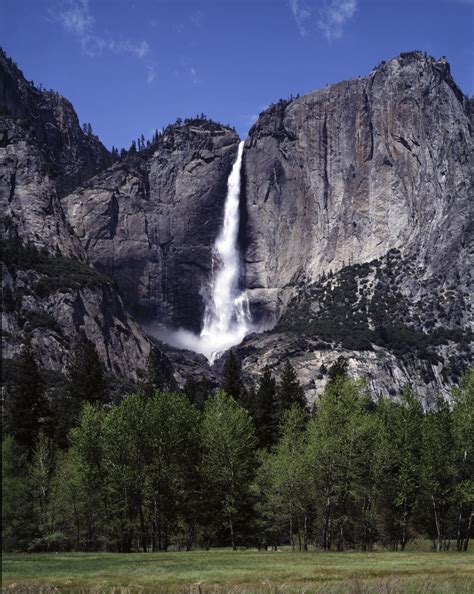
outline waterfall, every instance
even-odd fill
[[[241,174],[241,167],[244,141],[240,141],[237,156],[228,179],[223,225],[214,247],[214,256],[217,261],[217,271],[211,281],[211,296],[206,305],[203,326],[200,336],[202,343],[208,347],[206,356],[212,363],[219,354],[242,341],[249,329],[250,321],[248,302],[245,292],[239,291],[239,281],[241,270],[240,255],[238,249],[239,213]]]
[[[205,355],[211,364],[221,355],[233,346],[239,344],[251,329],[251,320],[248,301],[245,291],[240,291],[239,284],[241,272],[241,261],[238,246],[240,192],[241,178],[241,167],[244,141],[240,141],[237,156],[228,179],[223,224],[213,249],[213,264],[208,295],[206,299],[202,330],[199,336],[184,329],[170,331],[169,329],[149,330],[154,335],[175,347],[188,349]]]

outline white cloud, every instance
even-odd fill
[[[307,33],[307,22],[311,15],[311,13],[305,4],[300,0],[288,0],[288,1],[300,34],[303,38]]]
[[[65,30],[73,35],[78,39],[85,54],[89,56],[94,57],[106,51],[118,54],[129,54],[141,60],[145,58],[149,52],[149,44],[144,40],[138,41],[134,41],[127,39],[117,39],[105,36],[96,30],[95,19],[91,13],[89,5],[89,0],[65,0],[59,4],[54,13],[53,19],[60,23]]]
[[[193,84],[197,85],[200,81],[198,77],[197,72],[195,68],[191,66],[189,70],[190,76],[193,83]]]
[[[156,76],[156,70],[154,65],[147,65],[147,83],[150,84],[155,80]]]
[[[329,41],[340,38],[342,35],[344,26],[355,14],[357,7],[357,0],[325,0],[320,10],[319,15],[318,25],[323,32],[325,36]]]
[[[300,34],[303,37],[307,36],[311,29],[318,27],[329,41],[340,38],[342,35],[344,27],[347,23],[355,14],[357,7],[357,0],[312,0],[311,7],[306,0],[287,0]]]

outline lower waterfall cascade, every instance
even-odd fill
[[[240,218],[240,198],[241,170],[244,141],[240,141],[237,156],[227,181],[227,192],[224,210],[223,224],[213,248],[213,265],[209,291],[206,299],[202,330],[199,336],[185,329],[173,331],[160,330],[156,335],[172,346],[187,349],[205,355],[211,364],[227,350],[240,343],[252,327],[248,299],[245,291],[240,288],[239,283],[242,272],[238,241]]]

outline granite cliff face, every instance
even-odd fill
[[[240,244],[245,268],[245,281],[255,322],[272,330],[248,336],[238,349],[246,378],[253,383],[266,363],[277,373],[288,358],[294,365],[310,399],[318,396],[327,381],[327,369],[341,355],[348,361],[348,373],[366,377],[376,394],[395,394],[409,381],[429,403],[436,393],[447,394],[472,359],[472,290],[471,285],[473,178],[473,106],[454,83],[447,63],[413,51],[381,64],[366,77],[344,82],[272,106],[262,113],[245,143],[242,172]],[[137,380],[153,345],[135,320],[179,326],[198,332],[201,327],[205,293],[213,267],[212,247],[221,225],[228,176],[240,141],[233,130],[205,119],[189,120],[166,128],[151,146],[110,163],[111,158],[95,136],[83,134],[71,105],[57,94],[33,89],[9,60],[0,56],[0,76],[3,116],[0,120],[0,191],[7,241],[2,278],[8,299],[3,311],[4,351],[9,359],[15,357],[27,331],[45,367],[62,369],[79,331],[86,331],[110,371]],[[203,357],[163,346],[174,365],[175,380],[182,385],[188,375],[206,375],[216,384],[223,360],[210,369]]]
[[[453,81],[447,62],[413,52],[383,63],[366,77],[333,85],[288,102],[280,102],[264,112],[249,133],[244,154],[246,235],[245,240],[246,286],[274,307],[278,307],[275,291],[284,299],[283,288],[293,285],[300,274],[313,281],[323,273],[334,272],[346,265],[367,262],[383,256],[391,249],[400,249],[404,258],[414,256],[426,280],[443,271],[453,280],[459,274],[463,282],[467,281],[466,254],[472,197],[472,133],[467,100]]]
[[[437,392],[446,392],[472,358],[472,292],[470,275],[472,261],[473,153],[471,104],[452,80],[448,63],[414,51],[383,63],[364,78],[339,83],[288,102],[280,102],[264,112],[250,132],[244,153],[245,201],[242,207],[246,225],[243,235],[247,284],[256,316],[278,323],[272,334],[250,337],[241,348],[245,368],[261,368],[265,363],[278,370],[286,357],[291,357],[310,396],[318,393],[328,378],[319,370],[329,367],[338,352],[349,360],[349,372],[367,377],[376,393],[396,389],[409,381],[428,399]]]
[[[226,193],[226,181],[237,151],[239,137],[231,130],[206,120],[197,120],[191,123],[168,127],[152,147],[127,157],[88,182],[63,199],[63,204],[70,222],[94,266],[116,281],[129,311],[142,320],[154,320],[199,331],[204,307],[202,291],[211,277],[212,247],[220,227]]]
[[[109,153],[96,136],[83,133],[77,115],[69,101],[54,91],[40,90],[27,81],[12,60],[0,49],[0,104],[3,114],[12,116],[19,124],[29,128],[35,138],[37,150],[43,153],[45,160],[48,164],[50,174],[55,180],[58,190],[62,193],[76,186],[83,180],[107,166],[111,161]]]
[[[0,192],[2,243],[2,357],[8,360],[15,359],[28,337],[41,365],[47,369],[62,371],[67,363],[72,346],[82,332],[93,342],[101,359],[109,371],[131,380],[136,380],[146,364],[151,344],[139,326],[126,312],[112,282],[91,267],[80,242],[66,221],[59,197],[58,184],[63,187],[76,177],[83,178],[91,165],[97,170],[108,153],[98,142],[84,137],[70,104],[60,97],[50,93],[42,93],[31,87],[12,63],[0,55],[0,95],[3,101],[0,123]],[[63,106],[70,117],[65,122]]]

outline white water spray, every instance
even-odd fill
[[[215,243],[213,256],[216,266],[211,279],[210,296],[206,304],[202,331],[199,336],[183,329],[173,332],[163,331],[159,337],[173,346],[189,349],[205,355],[211,364],[222,354],[233,346],[240,343],[251,328],[251,321],[247,296],[239,287],[239,281],[241,270],[238,244],[241,167],[244,141],[239,144],[237,157],[228,179],[223,226]]]
[[[250,319],[248,301],[244,292],[239,291],[240,261],[238,249],[239,213],[241,166],[244,142],[240,141],[237,157],[228,180],[223,226],[215,244],[215,249],[219,267],[211,286],[211,299],[206,305],[203,328],[200,337],[210,350],[208,358],[212,363],[219,354],[242,341],[249,329]]]

